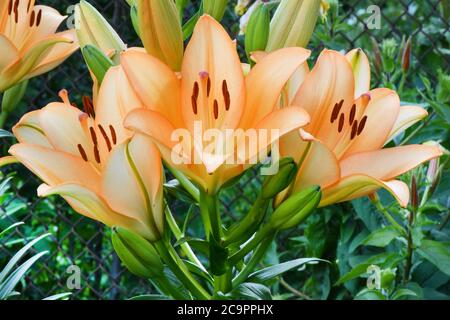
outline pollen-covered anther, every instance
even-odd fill
[[[341,100],[341,101],[335,104],[333,109],[332,112],[330,120],[331,124],[332,123],[338,119],[339,114],[344,102],[344,100]]]
[[[109,151],[113,150],[112,149],[111,141],[110,140],[107,134],[102,125],[99,124],[98,127],[106,143],[108,150]]]
[[[357,135],[359,136],[363,131],[367,122],[368,117],[366,116],[364,116],[361,120],[359,126],[358,125]]]
[[[344,113],[342,113],[339,118],[338,132],[340,133],[343,130],[345,121],[345,117]]]
[[[81,144],[78,144],[77,146],[80,154],[83,159],[83,160],[87,162],[88,160],[87,155],[84,149]]]
[[[358,121],[356,120],[355,122],[354,120],[351,131],[351,135],[350,139],[352,140],[356,137],[358,130]]]
[[[198,105],[199,89],[199,85],[197,81],[194,84],[193,89],[193,93],[191,97],[191,101],[193,112],[196,116],[198,112]]]
[[[222,85],[222,90],[225,106],[226,111],[228,111],[230,108],[231,102],[231,98],[230,93],[228,89],[228,85],[226,80],[223,80]]]
[[[213,108],[214,110],[213,109],[214,113],[214,118],[217,120],[219,116],[219,110],[218,101],[216,100],[214,100]]]

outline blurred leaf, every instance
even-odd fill
[[[444,273],[450,276],[450,249],[449,244],[446,244],[430,240],[422,240],[422,244],[417,251],[420,255],[432,263]]]
[[[234,289],[231,293],[232,297],[239,298],[249,300],[272,300],[270,289],[262,284],[254,283],[247,282],[240,285]]]
[[[389,226],[377,230],[371,233],[363,242],[364,245],[367,245],[379,247],[385,247],[395,238],[401,235],[399,233],[393,226]]]

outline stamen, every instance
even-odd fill
[[[94,154],[96,162],[99,164],[101,163],[100,155],[99,150],[97,145],[95,145],[94,148]]]
[[[335,104],[334,108],[333,108],[330,120],[331,123],[335,123],[334,122],[338,117],[341,109],[344,102],[344,100],[339,101],[341,102]]]
[[[11,15],[13,7],[13,0],[11,0],[9,1],[8,10],[8,15]]]
[[[354,120],[355,120],[356,112],[356,104],[353,104],[351,109],[349,121],[349,125],[352,125]]]
[[[362,133],[365,127],[368,117],[366,116],[364,116],[361,120],[361,121],[358,128],[357,133],[358,136]]]
[[[38,15],[37,13],[36,27],[38,27],[40,25],[42,16],[42,10],[39,10]]]
[[[90,131],[91,139],[94,145],[98,145],[98,142],[96,134],[94,128],[90,127],[89,129]]]
[[[29,13],[31,6],[31,0],[28,1],[27,9],[27,13]]]
[[[226,111],[228,111],[230,109],[231,101],[230,93],[229,92],[227,82],[226,80],[223,80],[222,86],[222,90],[225,104]]]
[[[207,97],[211,96],[210,95],[211,87],[211,81],[210,77],[208,77],[207,84]]]
[[[112,146],[108,136],[106,132],[102,126],[102,125],[99,124],[98,127],[99,128],[102,135],[107,145],[108,151],[111,151],[112,150]]]
[[[345,119],[345,115],[342,113],[340,116],[339,120],[338,131],[339,133],[342,132],[344,125]]]
[[[218,119],[219,111],[218,101],[216,100],[214,100],[214,118],[217,120]]]
[[[83,96],[82,98],[83,106],[84,111],[88,114],[94,117],[95,115],[95,113],[93,103],[90,97],[87,96]]]
[[[16,0],[14,7],[15,22],[17,25],[19,18],[19,14],[18,7],[20,2],[18,1],[20,0]]]
[[[197,102],[199,94],[199,85],[197,81],[194,84],[193,90],[193,94],[191,98],[191,101],[194,114],[197,115],[198,111],[198,106]]]
[[[358,121],[356,120],[353,124],[351,134],[351,138],[349,139],[353,140],[356,136],[358,129]]]
[[[58,95],[65,104],[70,104],[70,100],[69,98],[68,91],[65,89],[63,89],[59,91]]]
[[[78,144],[77,146],[80,154],[83,159],[83,160],[87,162],[88,160],[87,155],[84,149],[81,144]]]
[[[115,146],[117,143],[117,137],[116,132],[113,126],[111,124],[109,127],[110,130],[113,143]]]
[[[29,24],[31,28],[34,24],[35,20],[35,13],[34,9],[31,13],[30,20],[30,24]]]

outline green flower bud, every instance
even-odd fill
[[[385,269],[381,271],[381,288],[386,289],[384,290],[389,290],[392,286],[395,280],[396,276],[396,269],[392,269],[388,268],[390,269]]]
[[[140,236],[123,228],[114,227],[112,231],[112,240],[113,246],[120,259],[130,272],[136,275],[144,278],[161,277],[163,274],[164,267],[158,254],[152,244]]]
[[[213,17],[218,21],[222,20],[223,17],[228,3],[228,0],[203,0],[203,12],[212,16]]]
[[[320,11],[321,0],[301,0],[296,1],[286,0],[282,0],[277,9],[271,23],[269,41],[268,39],[267,51],[272,51],[287,47],[306,47],[309,42],[315,28]]]
[[[75,28],[81,49],[87,45],[93,45],[105,52],[113,50],[117,53],[126,50],[127,47],[113,28],[99,12],[90,4],[87,1],[83,0],[75,8]],[[118,62],[119,57],[116,53],[113,58],[114,61]]]
[[[103,80],[105,75],[110,68],[115,65],[113,61],[105,55],[106,54],[94,45],[87,45],[82,49],[82,53],[87,65],[96,78],[100,85]]]
[[[288,187],[292,181],[296,176],[298,171],[298,167],[294,159],[290,158],[285,158],[279,161],[279,170],[277,174],[269,176],[264,181],[262,189],[262,197],[265,199],[270,199],[274,197],[279,193]]]
[[[264,3],[259,3],[251,15],[246,28],[245,39],[245,48],[247,57],[250,57],[251,53],[257,51],[265,50],[267,45],[270,31],[270,13],[268,8]]]
[[[313,186],[293,195],[286,200],[275,210],[270,219],[269,224],[275,229],[283,230],[294,227],[300,223],[305,219],[316,209],[320,202],[322,193],[319,186]]]

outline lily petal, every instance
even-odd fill
[[[351,65],[355,79],[355,99],[359,98],[363,94],[370,90],[370,81],[371,77],[370,64],[368,59],[365,53],[359,47],[358,49],[354,49],[347,53],[346,57]]]
[[[294,99],[293,104],[306,110],[311,115],[311,124],[304,129],[324,143],[331,149],[335,147],[340,138],[338,131],[338,122],[334,116],[337,110],[338,114],[348,114],[354,100],[354,76],[350,65],[345,56],[338,52],[330,50],[324,50],[319,57],[315,66],[306,78],[301,86]],[[336,105],[341,105],[338,111]]]
[[[362,152],[378,149],[384,145],[398,117],[400,106],[400,100],[396,92],[389,89],[382,88],[369,91],[370,100],[365,108],[361,108],[360,103],[357,103],[357,115],[351,126],[347,121],[346,127],[348,125],[347,135],[348,143],[343,156],[344,158],[352,154]],[[353,126],[357,127],[354,133],[353,140],[351,137]],[[342,151],[335,150],[341,156]],[[363,120],[366,123],[362,124]]]
[[[114,226],[121,226],[138,233],[146,238],[150,239],[154,238],[154,236],[150,229],[141,221],[129,217],[116,212],[112,210],[103,197],[96,193],[80,185],[68,183],[53,187],[43,184],[38,189],[38,195],[41,197],[47,197],[53,195],[60,195],[69,203],[74,210],[83,215],[101,222],[111,227]]]
[[[340,161],[341,171],[341,175],[345,177],[357,174],[361,174],[368,175],[375,178],[387,181],[392,179],[406,172],[427,161],[442,155],[441,151],[437,146],[417,145],[407,145],[398,147],[382,149],[378,150],[354,154]]]
[[[156,223],[152,205],[152,201],[156,195],[155,192],[156,187],[151,186],[152,190],[148,188],[148,184],[154,183],[156,178],[160,184],[161,174],[161,164],[157,165],[156,155],[151,153],[154,148],[148,150],[147,146],[140,150],[136,150],[143,140],[140,140],[135,147],[129,142],[124,143],[116,147],[111,154],[102,176],[102,190],[110,205],[113,210],[121,213],[131,218],[141,221],[145,221],[154,234],[158,237],[161,230]],[[142,164],[142,159],[147,157],[147,165],[151,165],[156,166],[156,173],[150,173],[153,168],[139,168]],[[161,223],[161,219],[158,215],[158,224]],[[144,150],[149,151],[145,155]],[[139,155],[140,151],[144,155]],[[152,179],[151,174],[155,175]],[[140,163],[135,162],[136,160]]]
[[[324,189],[322,192],[322,199],[319,206],[322,207],[335,203],[347,201],[362,197],[370,194],[381,188],[385,189],[392,194],[402,207],[406,207],[409,201],[409,188],[404,182],[396,180],[384,181],[365,175],[352,175],[341,180],[336,184]]]
[[[399,133],[400,134],[409,128],[428,115],[428,112],[424,108],[417,106],[401,106],[397,119],[387,139],[385,144],[386,144],[396,137]]]
[[[167,66],[160,61],[144,52],[133,50],[129,50],[121,54],[121,65],[130,85],[135,91],[144,106],[149,109],[156,111],[163,115],[168,119],[177,127],[181,126],[180,110],[174,106],[180,106],[180,82],[175,73]]]
[[[186,49],[182,67],[182,114],[186,127],[193,132],[194,121],[201,120],[205,128],[235,128],[239,122],[245,100],[245,94],[244,77],[239,57],[236,49],[236,45],[222,26],[210,16],[204,15],[199,20],[194,30],[193,35]]]
[[[40,124],[39,116],[42,110],[37,110],[28,113],[24,115],[18,123],[13,127],[13,131],[14,135],[20,143],[25,143],[34,144],[49,148],[53,148]]]
[[[0,72],[1,74],[2,70],[13,62],[18,59],[19,55],[19,53],[17,49],[13,43],[5,36],[2,34],[0,34],[0,46],[2,49],[2,53],[0,56]]]
[[[280,97],[281,92],[290,78],[310,56],[310,51],[302,48],[284,48],[271,53],[266,56],[254,67],[246,78],[245,84],[247,89],[246,107],[240,123],[240,128],[250,128],[255,124],[259,122],[271,112],[277,108],[276,104]]]
[[[47,72],[54,69],[62,63],[73,53],[79,48],[77,39],[74,30],[69,30],[57,34],[56,36],[60,36],[72,40],[69,42],[65,42],[57,43],[50,49],[48,51],[42,59],[30,72],[26,77],[26,79],[29,79]]]
[[[40,146],[22,143],[13,146],[9,149],[9,153],[11,154],[42,180],[51,186],[55,186],[64,183],[68,182],[80,184],[94,191],[99,190],[100,184],[100,176],[96,170],[89,163],[84,161],[79,157],[74,156],[70,154],[47,148]]]

